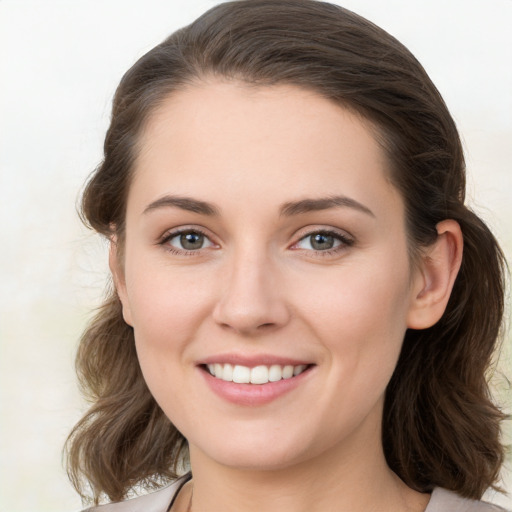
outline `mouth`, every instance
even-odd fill
[[[251,367],[242,365],[235,365],[228,363],[216,363],[214,364],[205,364],[201,367],[212,376],[217,379],[227,382],[231,382],[239,384],[247,384],[262,385],[283,380],[289,380],[300,375],[309,369],[312,365],[305,364],[293,365],[281,365],[277,364],[267,365],[260,365]]]
[[[210,390],[224,401],[240,406],[262,406],[270,403],[297,389],[303,389],[312,378],[317,364],[307,360],[281,356],[274,354],[247,354],[226,353],[211,356],[197,362],[196,366]]]

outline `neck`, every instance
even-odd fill
[[[386,465],[379,432],[372,436],[373,442],[368,442],[368,437],[364,435],[364,443],[352,442],[342,444],[316,456],[276,469],[240,469],[220,464],[209,458],[195,446],[190,446],[191,465],[193,474],[193,512],[205,512],[213,509],[228,512],[253,512],[264,510],[268,512],[321,512],[332,511],[369,512],[373,511],[386,512],[422,512],[428,503],[429,495],[422,495],[407,487]]]

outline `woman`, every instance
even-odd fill
[[[89,483],[95,503],[105,494],[112,501],[121,501],[136,484],[151,488],[175,480],[171,486],[145,497],[107,506],[104,510],[186,511],[239,510],[333,511],[348,510],[410,511],[497,510],[494,506],[478,501],[487,487],[495,485],[503,459],[498,427],[503,415],[490,399],[485,373],[495,349],[503,312],[503,255],[486,225],[464,205],[465,175],[460,137],[441,97],[419,63],[399,42],[371,23],[337,6],[308,0],[251,0],[220,4],[143,56],[124,76],[117,91],[103,161],[87,185],[82,202],[85,221],[109,239],[114,290],[82,337],[77,360],[80,379],[93,404],[69,437],[69,469],[77,489],[84,495],[82,477]]]

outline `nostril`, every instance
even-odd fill
[[[236,323],[232,325],[226,322],[224,322],[219,324],[222,329],[229,331],[233,331],[241,333],[248,333],[251,331],[255,333],[258,332],[264,332],[269,331],[275,328],[278,324],[271,322],[264,323],[257,325],[253,327]]]
[[[243,295],[234,293],[227,295],[215,305],[212,315],[216,324],[225,330],[233,330],[240,333],[265,333],[286,324],[289,318],[288,311],[284,303],[276,298],[260,296],[259,297],[247,296],[247,291],[245,290]]]

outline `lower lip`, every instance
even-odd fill
[[[213,392],[225,400],[238,405],[252,406],[263,405],[271,402],[291,391],[301,384],[308,376],[311,373],[312,367],[308,367],[305,371],[298,375],[291,378],[264,384],[243,384],[227,381],[213,377],[209,372],[202,367],[198,367],[207,384]]]

